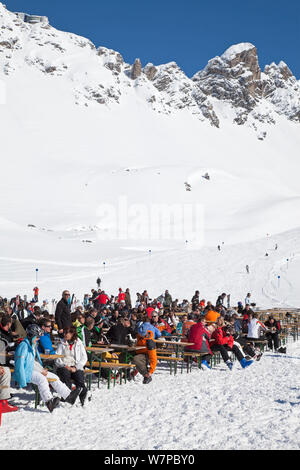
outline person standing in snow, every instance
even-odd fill
[[[125,304],[125,292],[122,291],[122,288],[119,288],[118,298],[118,302],[119,306],[121,304]]]
[[[249,305],[250,307],[251,303],[251,294],[249,293],[247,293],[245,300],[245,306]]]
[[[280,322],[276,320],[275,319],[272,315],[270,315],[267,321],[264,322],[264,324],[269,330],[266,334],[266,338],[268,341],[268,348],[272,350],[274,344],[274,350],[277,351],[279,347],[279,336],[278,338],[281,329],[280,324]]]
[[[164,301],[163,303],[164,309],[169,310],[171,309],[172,300],[172,296],[170,294],[168,290],[166,290],[164,296]]]
[[[156,345],[155,340],[161,336],[161,332],[153,325],[149,321],[148,317],[145,317],[143,323],[138,326],[137,331],[137,346],[144,346],[144,349],[137,350],[132,362],[135,364],[138,372],[144,376],[143,384],[149,384],[152,380],[152,376],[156,368],[157,362],[157,358]]]
[[[194,311],[198,308],[200,300],[199,295],[200,295],[199,290],[196,290],[194,295],[191,300],[192,306],[192,311]]]
[[[246,271],[249,275],[249,267],[250,266],[246,265]]]
[[[34,295],[33,300],[34,302],[38,302],[39,289],[37,286],[33,288]]]
[[[101,280],[99,276],[96,281],[98,288],[99,289],[101,284]]]
[[[216,307],[220,306],[220,305],[225,308],[224,304],[226,296],[226,293],[223,293],[219,296],[218,297],[216,303]]]
[[[58,303],[56,307],[55,314],[55,319],[60,337],[63,337],[63,329],[72,326],[71,311],[70,302],[71,296],[70,298],[70,293],[68,290],[64,290],[62,294],[62,298]]]

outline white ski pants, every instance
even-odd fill
[[[4,370],[4,374],[2,375],[0,375],[0,385],[1,387],[5,387],[7,388],[0,389],[0,400],[5,400],[9,398],[10,396],[10,392],[11,374],[10,370],[8,367],[4,367],[2,366]]]
[[[46,402],[52,399],[53,397],[50,390],[49,383],[47,378],[56,379],[55,381],[51,382],[51,385],[58,395],[64,399],[68,397],[71,391],[63,382],[61,382],[58,376],[48,371],[47,377],[39,372],[33,371],[32,375],[31,382],[38,387],[41,398],[42,401]]]

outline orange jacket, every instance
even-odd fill
[[[150,366],[149,371],[150,374],[153,374],[156,368],[157,362],[157,355],[156,346],[154,340],[154,335],[153,331],[149,330],[148,329],[146,336],[140,336],[138,333],[137,338],[137,346],[144,346],[144,349],[137,350],[135,354],[144,354],[148,355],[149,361]],[[154,344],[155,349],[148,349],[149,346],[150,348],[150,344]],[[151,341],[148,340],[153,340]]]

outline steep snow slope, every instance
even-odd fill
[[[35,265],[47,265],[42,279],[45,297],[54,297],[68,282],[81,293],[89,287],[79,279],[90,282],[105,260],[115,266],[111,272],[108,265],[105,273],[112,288],[122,280],[122,284],[131,282],[132,288],[143,279],[159,294],[168,281],[178,296],[204,282],[207,294],[212,296],[224,287],[230,262],[250,263],[263,254],[266,234],[278,234],[299,227],[300,204],[298,179],[300,138],[299,124],[277,108],[271,100],[284,102],[283,79],[288,79],[286,93],[293,93],[293,111],[297,106],[298,82],[287,73],[282,77],[272,63],[268,72],[280,84],[272,90],[272,100],[265,96],[255,99],[255,106],[246,112],[245,125],[232,124],[243,107],[235,107],[230,95],[225,99],[208,91],[213,79],[218,90],[221,82],[213,73],[209,78],[207,69],[192,79],[187,78],[175,63],[141,68],[137,60],[133,67],[124,62],[120,54],[102,47],[98,49],[85,38],[58,31],[46,24],[28,25],[0,6],[0,79],[6,88],[6,102],[0,105],[0,128],[2,181],[0,186],[1,244],[1,283],[3,295],[14,295],[18,286],[24,290],[33,282]],[[153,204],[175,204],[203,207],[204,251],[187,253],[187,246],[199,247],[184,231],[185,221],[177,221],[183,230],[177,240],[151,240],[149,233],[139,234],[140,227],[163,227],[168,221],[158,221],[150,215]],[[251,68],[257,57],[249,43],[228,50],[217,62],[230,72],[229,84],[236,87],[237,97],[243,85],[234,83],[234,64],[230,64],[233,51],[238,52],[238,70]],[[213,279],[220,262],[213,255],[216,245],[223,242],[229,250],[223,272],[210,287],[206,283],[208,269]],[[233,271],[228,288],[237,299],[249,288]],[[125,201],[129,210],[127,219],[137,240],[127,240],[122,231],[116,232],[121,216],[126,217]],[[274,295],[261,293],[262,284],[268,283],[268,275],[259,264],[262,274],[256,277],[260,284],[256,289],[261,301],[272,303]],[[293,249],[291,236],[285,233],[284,259]],[[114,220],[102,215],[106,207],[119,217]],[[140,210],[136,216],[130,210],[138,202]],[[253,247],[260,242],[259,256]],[[146,277],[142,276],[147,267],[152,266]],[[252,93],[252,81],[246,85]],[[153,256],[149,265],[149,248]],[[262,90],[260,81],[255,90]],[[278,301],[290,302],[279,296]],[[28,223],[38,228],[27,228]],[[211,180],[203,178],[206,172]]]

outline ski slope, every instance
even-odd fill
[[[298,179],[300,138],[299,124],[277,114],[275,124],[257,121],[257,133],[267,132],[265,140],[259,140],[252,126],[233,124],[233,109],[229,103],[212,98],[220,123],[220,128],[212,127],[208,120],[201,120],[187,109],[173,109],[170,113],[154,111],[144,97],[151,84],[143,80],[133,81],[124,74],[119,77],[120,100],[106,103],[85,102],[80,92],[84,87],[104,84],[108,87],[117,80],[104,64],[107,52],[100,57],[87,39],[43,25],[24,26],[0,4],[1,22],[9,48],[12,34],[16,35],[16,48],[1,54],[0,82],[6,96],[0,105],[0,149],[2,178],[0,188],[0,220],[1,238],[0,261],[0,296],[30,295],[36,282],[35,273],[38,268],[38,281],[42,298],[58,298],[62,289],[69,288],[80,298],[94,286],[96,277],[101,274],[104,289],[113,293],[120,287],[129,287],[132,293],[148,288],[153,298],[168,288],[172,295],[180,299],[191,296],[196,288],[204,298],[214,300],[221,291],[230,293],[234,302],[243,299],[249,289],[260,306],[298,306],[298,276],[300,196]],[[164,236],[163,229],[169,226],[171,219],[155,217],[161,206],[171,208],[175,203],[180,208],[200,209],[193,216],[193,222],[198,223],[196,237],[190,236],[185,218],[176,219],[172,227],[178,236]],[[270,105],[261,100],[259,107],[262,114],[268,114]],[[47,73],[47,65],[56,65],[58,73]],[[288,272],[283,271],[287,257],[292,260]],[[249,277],[245,272],[246,263],[251,267]],[[271,251],[278,241],[279,252]],[[263,258],[267,250],[271,250],[268,259]],[[223,247],[220,253],[215,249],[219,244]],[[277,275],[283,276],[278,287]],[[8,56],[10,68],[4,64]],[[210,180],[202,178],[208,172]],[[74,89],[79,96],[74,100]]]

